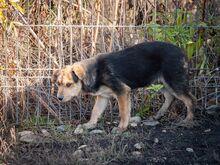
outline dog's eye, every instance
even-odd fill
[[[61,86],[61,83],[59,82],[56,83],[58,84],[56,85]]]
[[[71,83],[67,83],[66,86],[69,87],[73,84]]]

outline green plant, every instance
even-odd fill
[[[7,32],[11,33],[12,29],[13,31],[15,36],[16,36],[17,38],[18,34],[16,26],[18,26],[22,25],[22,23],[10,19],[10,14],[12,11],[16,11],[22,13],[20,14],[24,14],[24,9],[20,6],[18,2],[20,1],[18,0],[10,0],[8,1],[4,0],[0,0],[0,24],[5,31],[7,30]]]
[[[163,19],[167,26],[156,23],[155,19],[146,25],[148,29],[146,29],[150,39],[163,41],[172,43],[185,50],[189,59],[191,59],[196,50],[200,48],[202,45],[203,41],[201,36],[200,34],[197,40],[198,41],[193,41],[193,38],[195,34],[196,30],[195,28],[196,24],[192,22],[193,15],[191,13],[179,9],[176,13],[172,14],[168,13],[160,13],[156,15],[158,15]],[[207,25],[203,22],[199,24],[199,26],[203,26]]]
[[[145,89],[147,89],[149,93],[146,97],[145,102],[144,100],[144,105],[139,108],[137,115],[141,117],[142,118],[143,118],[150,115],[151,101],[155,98],[158,93],[164,86],[161,84],[154,84],[150,85],[150,86]]]
[[[52,119],[48,119],[48,117],[44,116],[38,116],[40,117],[34,116],[32,116],[24,122],[24,125],[27,127],[32,127],[38,125],[38,126],[53,125],[58,124],[58,123],[57,121]]]

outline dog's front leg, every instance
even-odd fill
[[[130,118],[131,104],[130,97],[130,93],[128,92],[125,93],[119,96],[117,96],[118,103],[119,107],[120,121],[118,128],[115,128],[114,132],[116,129],[117,133],[119,131],[121,132],[127,129],[129,122]]]
[[[108,98],[101,96],[97,96],[96,101],[91,114],[91,118],[90,118],[89,122],[88,122],[84,124],[83,125],[84,128],[89,129],[95,128],[97,124],[99,118],[102,114],[106,108],[108,103]]]

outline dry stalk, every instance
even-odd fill
[[[98,35],[99,27],[98,27],[100,20],[101,5],[101,0],[96,0],[96,6],[95,4],[96,8],[96,14],[97,12],[96,19],[96,26],[97,24],[95,31],[94,38],[94,42],[93,40],[92,44],[91,56],[93,56],[93,55],[96,50],[96,44]]]
[[[112,48],[114,40],[115,27],[114,27],[117,23],[118,18],[118,14],[119,0],[116,0],[115,2],[114,15],[113,22],[113,26],[111,34],[111,38],[109,48],[108,52],[109,50],[109,52],[112,51]]]
[[[31,91],[31,95],[35,98],[39,100],[40,103],[45,107],[48,112],[58,120],[61,125],[63,122],[59,117],[56,112],[53,111],[53,109],[51,109],[47,103],[43,100],[44,99],[39,96],[33,91]]]
[[[80,33],[80,40],[81,38],[80,45],[80,53],[82,58],[83,54],[83,49],[82,51],[84,43],[85,39],[84,40],[85,36],[84,38],[85,34],[83,24],[84,24],[83,21],[84,18],[82,8],[82,0],[78,0],[78,11],[80,15],[80,26],[81,24]]]
[[[62,63],[63,58],[64,60],[63,47],[63,36],[62,38],[63,32],[62,27],[59,27],[59,37],[57,39],[59,40],[56,42],[60,43],[57,45],[59,45],[58,49],[59,57],[59,64],[61,67]],[[59,0],[58,3],[58,12],[57,21],[59,25],[62,25],[62,5],[61,7],[62,0]]]
[[[48,53],[44,44],[34,31],[30,26],[28,26],[28,28],[33,37],[37,40],[37,42],[42,49],[46,51],[44,53],[51,58],[53,63],[55,66],[55,68],[58,68],[59,65],[58,64],[55,57],[54,57],[49,53]],[[29,24],[23,16],[19,11],[16,11],[24,23],[26,25],[30,25]]]

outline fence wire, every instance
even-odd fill
[[[28,7],[25,16],[16,11],[13,16],[23,22],[23,25],[18,25],[19,32],[18,37],[14,38],[8,34],[3,35],[0,55],[1,55],[0,83],[1,103],[1,109],[7,111],[10,109],[13,113],[17,125],[28,120],[35,124],[43,123],[48,124],[55,120],[60,122],[65,121],[74,121],[87,120],[95,100],[88,96],[82,96],[64,104],[59,102],[56,98],[56,85],[55,92],[51,92],[52,86],[50,78],[54,69],[73,64],[74,62],[94,56],[99,53],[103,53],[120,50],[127,47],[143,41],[157,40],[159,32],[166,36],[165,29],[176,29],[176,24],[166,24],[166,18],[162,19],[163,13],[167,13],[167,17],[174,15],[174,21],[178,19],[178,12],[188,10],[198,14],[190,5],[199,7],[198,5],[189,3],[189,7],[185,10],[186,4],[179,4],[174,1],[165,0],[161,1],[157,0],[141,1],[130,0],[114,1],[94,1],[89,2],[85,1],[54,1],[50,0],[47,2],[35,3]],[[195,41],[197,41],[202,30],[203,38],[202,46],[197,45],[189,63],[190,83],[191,90],[198,100],[198,107],[204,109],[210,106],[215,105],[219,106],[220,94],[219,61],[219,54],[214,50],[220,46],[219,25],[207,25],[191,24],[187,22],[179,27],[186,29],[190,28],[194,31],[195,37]],[[145,89],[140,89],[132,92],[132,108],[134,114],[144,103],[145,98],[148,93]],[[107,112],[106,116],[114,117],[117,112],[117,104],[111,101],[108,108],[111,113]],[[211,9],[205,9],[204,22],[208,15]],[[215,33],[211,39],[210,35],[210,31]],[[37,8],[33,9],[34,4]]]

